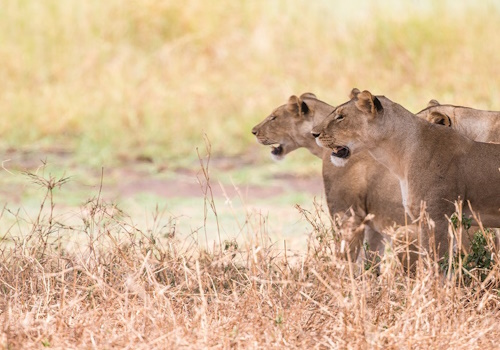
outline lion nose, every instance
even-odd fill
[[[320,136],[320,133],[318,132],[313,131],[311,132],[314,138],[316,138]]]
[[[257,135],[258,132],[256,128],[253,128],[251,132],[252,132],[253,135]]]

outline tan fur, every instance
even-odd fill
[[[317,100],[314,94],[310,93],[305,93],[298,97],[294,95],[290,97],[288,103],[277,108],[266,118],[252,129],[252,133],[256,136],[258,142],[264,145],[280,144],[283,150],[279,155],[271,155],[276,159],[282,159],[289,153],[301,147],[305,147],[312,153],[321,159],[323,152],[322,148],[317,145],[314,138],[310,133],[317,115],[326,115],[332,111],[334,107]]]
[[[500,112],[480,110],[460,106],[448,105],[441,105],[435,100],[431,100],[428,105],[429,106],[415,115],[432,123],[448,126],[473,140],[481,142],[489,142],[500,143]]]
[[[253,128],[252,132],[260,143],[266,145],[279,142],[285,151],[283,157],[293,150],[299,147],[305,147],[312,153],[323,158],[323,177],[327,202],[330,214],[343,213],[352,207],[357,225],[370,213],[376,215],[368,224],[365,230],[365,238],[369,246],[370,250],[382,252],[383,248],[381,231],[386,227],[395,223],[404,224],[404,214],[397,179],[389,174],[389,172],[365,152],[355,156],[356,161],[348,164],[344,167],[335,167],[330,160],[330,152],[317,145],[311,133],[314,124],[319,123],[333,111],[335,108],[309,95],[304,94],[299,97],[291,96],[288,103],[277,108],[263,121]],[[357,235],[350,243],[351,258],[355,259],[360,250],[364,235]],[[303,110],[309,111],[304,115]]]
[[[437,100],[433,99],[431,99],[428,103],[427,107],[430,107],[440,105],[440,104]]]
[[[442,258],[449,248],[446,215],[450,216],[454,211],[454,201],[459,197],[466,202],[470,200],[473,210],[478,212],[485,226],[500,227],[500,145],[473,141],[452,129],[429,123],[417,117],[399,105],[382,96],[375,97],[369,91],[363,91],[353,99],[337,107],[334,113],[313,129],[314,135],[323,146],[331,148],[348,145],[351,152],[351,162],[356,154],[366,150],[376,159],[387,167],[399,179],[404,207],[411,218],[418,218],[421,202],[425,200],[429,215],[435,223],[435,241],[438,253]],[[469,207],[465,207],[464,214],[470,215]],[[428,248],[428,240],[423,242]]]
[[[496,111],[488,111],[475,109],[467,107],[452,105],[441,105],[436,99],[431,99],[426,108],[416,114],[419,117],[432,123],[443,125],[452,128],[473,140],[483,142],[487,142],[500,143],[500,112]],[[467,251],[470,247],[470,237],[466,235],[463,239],[464,246]],[[496,244],[500,248],[500,229],[496,228]],[[472,226],[469,232],[475,232],[480,229],[476,226]]]

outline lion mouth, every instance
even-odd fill
[[[331,155],[335,157],[345,159],[349,157],[350,155],[350,149],[346,146],[335,146],[332,148],[332,152]]]
[[[272,154],[276,156],[278,156],[282,154],[283,152],[283,147],[280,143],[271,145],[272,148],[271,153]]]

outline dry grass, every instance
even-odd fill
[[[271,244],[262,219],[249,213],[242,230],[247,238],[243,246],[231,241],[218,242],[209,250],[203,249],[194,241],[179,237],[174,224],[155,212],[149,227],[140,228],[115,205],[103,202],[99,194],[84,204],[76,217],[57,214],[51,193],[67,180],[30,174],[31,179],[47,189],[38,216],[31,218],[3,209],[0,219],[10,216],[15,219],[13,225],[3,230],[0,251],[0,347],[7,349],[18,348],[224,348],[378,348],[388,349],[445,347],[457,349],[494,348],[500,335],[498,283],[500,272],[496,264],[490,267],[488,277],[482,281],[474,269],[468,274],[459,261],[454,273],[445,278],[440,265],[424,254],[414,275],[406,272],[396,257],[398,247],[387,248],[384,258],[369,270],[361,269],[342,258],[340,237],[350,234],[349,220],[340,226],[325,219],[320,204],[311,213],[299,208],[311,225],[308,250],[294,253]],[[210,195],[210,181],[205,182],[207,210],[217,214]]]
[[[293,94],[311,91],[333,105],[346,101],[348,93],[354,86],[388,96],[413,111],[419,110],[433,97],[443,102],[469,105],[479,108],[500,109],[498,81],[491,78],[500,75],[497,60],[500,37],[492,34],[500,30],[500,7],[493,1],[436,2],[429,0],[407,2],[393,1],[377,2],[362,0],[355,3],[297,0],[292,4],[285,1],[270,2],[261,0],[247,2],[147,0],[29,1],[3,0],[0,15],[0,136],[0,148],[32,149],[61,147],[75,152],[79,160],[98,165],[146,156],[158,161],[196,160],[195,147],[200,145],[204,131],[214,141],[214,155],[242,154],[254,143],[250,128]]]
[[[166,160],[196,159],[195,147],[203,143],[203,131],[213,140],[213,154],[242,154],[254,140],[249,129],[291,94],[312,91],[332,105],[342,101],[353,86],[383,94],[415,111],[431,100],[499,110],[498,60],[500,13],[495,3],[435,3],[431,1],[378,3],[368,2],[286,2],[166,1],[146,0],[31,1],[1,0],[0,27],[0,148],[42,149],[63,148],[75,152],[77,159],[94,164],[138,157]],[[366,270],[343,259],[341,237],[350,235],[349,221],[345,226],[332,225],[318,205],[312,213],[302,210],[302,214],[311,223],[307,250],[292,253],[280,242],[270,242],[264,218],[249,212],[237,233],[245,238],[245,243],[218,240],[208,249],[176,231],[175,221],[156,211],[147,227],[140,226],[117,206],[103,201],[99,193],[83,205],[79,213],[58,211],[52,195],[67,179],[31,175],[31,179],[47,190],[37,215],[7,209],[7,204],[0,212],[0,348],[279,348],[430,348],[496,349],[500,335],[498,282],[500,274],[496,260],[487,271],[464,269],[464,256],[449,261],[446,278],[441,265],[423,254],[415,274],[407,273],[396,257],[399,247],[388,248],[382,260]],[[206,220],[218,220],[207,170],[204,183]]]

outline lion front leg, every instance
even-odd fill
[[[429,253],[431,258],[439,260],[450,254],[450,246],[449,224],[447,218],[453,213],[453,209],[448,206],[437,203],[431,202],[429,206],[425,208],[425,203],[422,204],[421,212],[419,218],[419,225],[422,233],[421,235],[422,245]]]

